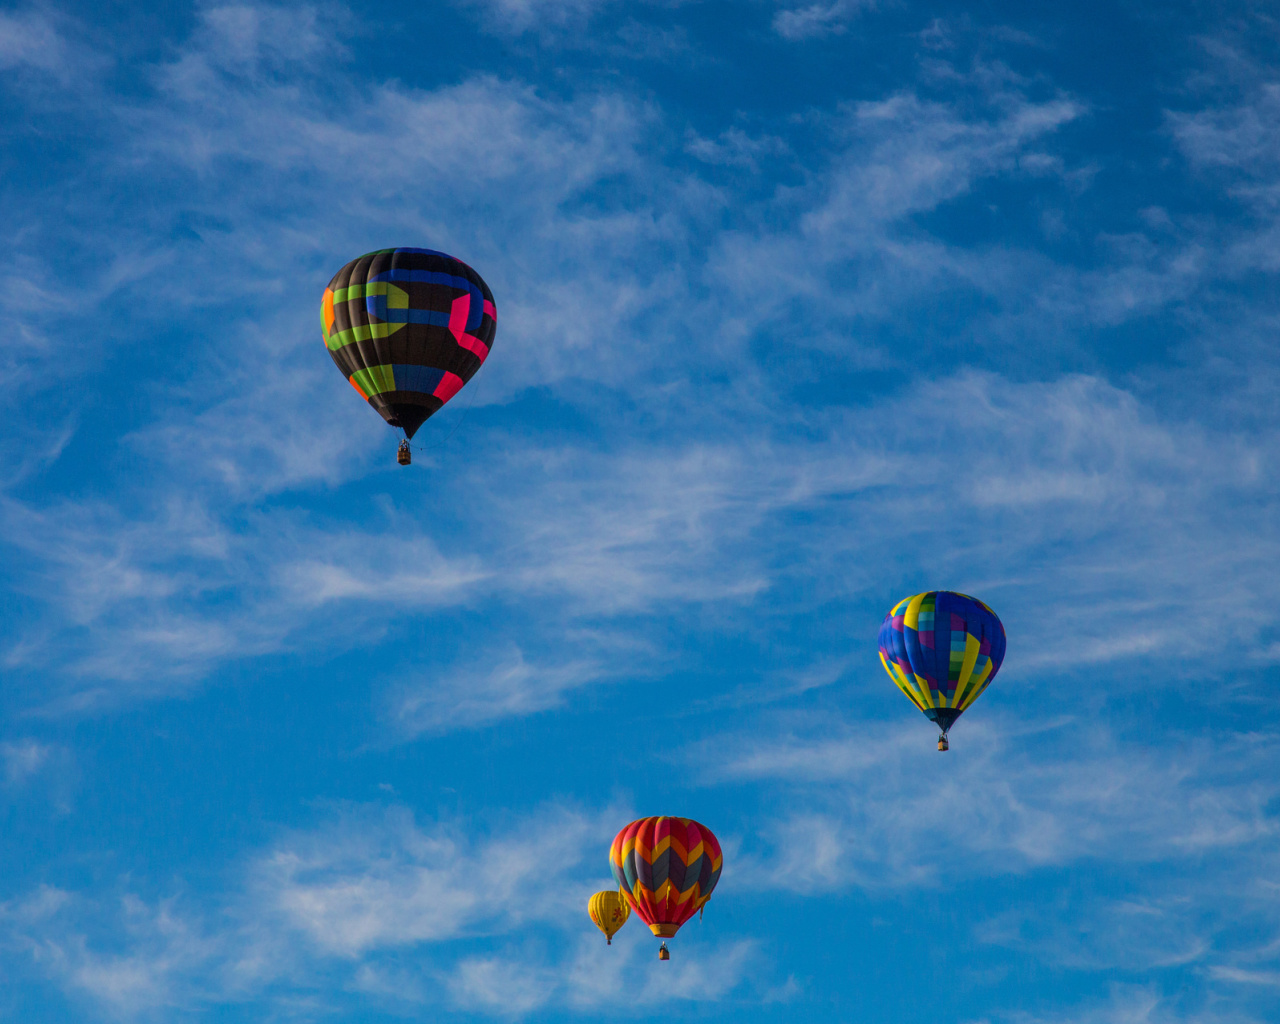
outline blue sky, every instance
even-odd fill
[[[18,1021],[694,1020],[1165,1024],[1273,1021],[1280,996],[1279,574],[1280,350],[1280,24],[1265,3],[916,4],[851,0],[440,0],[414,5],[148,5],[107,1],[0,9],[1,352],[0,511],[0,1019]],[[395,436],[339,375],[320,342],[318,300],[332,273],[357,254],[394,244],[443,249],[474,265],[495,292],[499,329],[492,356],[470,385],[419,433],[414,466],[395,466]],[[874,638],[891,604],[925,588],[976,593],[1004,619],[1010,647],[1000,678],[953,730],[949,755],[879,667]],[[635,921],[608,948],[584,915],[587,895],[608,885],[608,840],[634,815],[695,816],[725,844],[725,874],[703,921],[682,931],[666,964]]]

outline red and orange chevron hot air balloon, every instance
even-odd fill
[[[723,859],[720,844],[708,828],[688,818],[658,816],[635,820],[617,834],[610,850],[610,863],[613,874],[633,910],[648,925],[655,936],[669,938],[707,902],[720,877]],[[660,950],[660,958],[668,959],[664,942]]]

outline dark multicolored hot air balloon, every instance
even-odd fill
[[[446,254],[429,249],[399,248],[372,252],[348,263],[333,277],[323,296],[321,313],[324,341],[334,361],[358,393],[372,405],[390,425],[405,432],[399,461],[408,464],[409,440],[425,420],[435,413],[467,383],[487,358],[496,333],[496,313],[492,293],[474,269]]]
[[[588,913],[591,920],[607,937],[607,944],[611,945],[612,936],[628,921],[631,912],[629,904],[620,892],[613,890],[609,890],[596,893],[590,897],[588,904]]]
[[[995,677],[1005,656],[1006,636],[1000,620],[989,607],[977,599],[958,593],[942,591],[917,594],[896,604],[886,617],[879,632],[880,657],[885,668],[900,690],[941,730],[937,749],[949,750],[948,731],[959,716],[976,700]]]
[[[709,829],[690,819],[660,816],[635,820],[617,834],[610,850],[610,863],[613,874],[633,910],[648,925],[655,936],[665,939],[674,936],[682,925],[704,906],[719,880],[722,868],[722,855],[719,843]],[[664,941],[659,954],[661,959],[669,959]]]

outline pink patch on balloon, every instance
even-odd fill
[[[466,326],[470,315],[471,295],[467,293],[458,297],[452,302],[450,314],[449,329],[460,346],[472,352],[483,362],[487,356],[490,349],[479,339],[466,333]],[[485,301],[486,312],[492,309],[492,305]]]
[[[432,393],[436,397],[440,399],[442,403],[446,403],[461,389],[465,382],[458,376],[445,370],[442,378]]]

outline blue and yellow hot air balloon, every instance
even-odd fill
[[[949,750],[948,731],[959,716],[976,700],[995,677],[1005,656],[1006,636],[1000,620],[986,604],[962,593],[940,591],[923,593],[901,600],[887,615],[879,632],[879,650],[883,665],[900,690],[940,729],[938,750]]]

